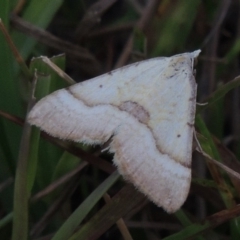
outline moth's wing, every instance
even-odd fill
[[[191,162],[193,129],[196,100],[196,85],[193,73],[193,60],[200,52],[194,52],[177,55],[169,58],[157,58],[144,61],[121,68],[109,73],[55,92],[40,100],[31,111],[28,117],[29,122],[56,137],[93,144],[98,143],[103,143],[112,137],[110,151],[115,152],[114,162],[118,167],[120,173],[159,206],[163,207],[167,212],[173,212],[180,208],[187,196],[191,179]]]

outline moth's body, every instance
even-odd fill
[[[101,144],[112,138],[109,150],[115,153],[114,162],[121,174],[154,202],[169,212],[173,212],[180,208],[187,196],[191,180],[191,170],[192,140],[196,101],[196,85],[193,73],[193,61],[198,55],[200,51],[182,54],[167,58],[156,58],[129,65],[106,74],[55,92],[44,98],[38,102],[28,116],[28,121],[54,136],[65,139],[92,144]]]

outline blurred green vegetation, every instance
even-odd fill
[[[165,0],[135,1],[71,1],[49,0],[13,1],[1,0],[0,17],[11,39],[5,38],[3,28],[0,34],[0,178],[1,182],[0,207],[0,239],[24,240],[29,239],[82,239],[218,239],[240,239],[239,221],[240,209],[238,205],[240,186],[239,181],[197,153],[193,153],[193,181],[188,199],[182,208],[176,213],[171,215],[145,200],[144,196],[124,181],[119,180],[111,161],[112,154],[102,153],[100,147],[72,143],[55,139],[24,123],[27,111],[35,102],[31,95],[37,79],[35,94],[37,100],[55,90],[69,86],[66,82],[38,57],[42,55],[50,57],[53,62],[68,74],[77,82],[91,78],[137,60],[159,56],[169,56],[198,49],[202,50],[196,69],[196,80],[198,84],[198,101],[204,104],[197,106],[196,127],[198,139],[204,151],[213,158],[237,172],[240,172],[239,160],[240,156],[240,120],[239,71],[240,1]],[[22,58],[21,60],[11,48],[12,40]],[[106,191],[112,196],[112,200],[107,199]],[[117,220],[124,217],[124,223]]]

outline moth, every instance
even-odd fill
[[[196,101],[196,94],[197,86],[194,75],[194,60],[199,55],[200,50],[189,53],[185,53],[169,57],[154,58],[131,64],[108,73],[54,92],[40,100],[29,113],[27,120],[30,124],[35,125],[44,131],[55,137],[88,144],[102,144],[110,139],[109,151],[115,154],[113,161],[124,178],[131,183],[157,205],[163,207],[167,212],[172,213],[179,209],[186,200],[189,190],[191,178],[192,141],[193,137]]]

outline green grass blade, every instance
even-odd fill
[[[19,153],[18,162],[15,179],[14,194],[14,204],[13,221],[12,240],[19,240],[19,239],[23,240],[28,239],[28,204],[29,196],[27,180],[28,180],[28,166],[29,146],[30,142],[31,128],[29,124],[25,123],[24,125],[22,137],[20,145],[20,149]]]
[[[34,0],[30,1],[23,13],[22,16],[23,19],[35,25],[44,29],[48,26],[53,17],[58,10],[61,5],[62,5],[63,0],[50,0],[52,1],[46,0],[39,1],[37,0]],[[16,31],[15,30],[12,34],[13,41],[14,41],[22,56],[25,60],[30,55],[33,50],[33,49],[37,42],[37,40]]]
[[[185,43],[188,37],[194,23],[198,10],[199,6],[201,2],[200,0],[191,1],[183,0],[178,2],[174,8],[171,8],[171,12],[167,14],[164,21],[162,25],[159,29],[161,32],[161,37],[158,41],[154,50],[154,56],[161,54],[163,56],[171,54],[173,50],[181,46],[185,46]]]
[[[225,84],[220,87],[209,96],[204,102],[208,104],[204,105],[198,105],[197,108],[197,113],[199,113],[203,111],[212,105],[217,103],[217,101],[221,99],[230,91],[234,89],[235,89],[240,86],[240,76],[237,77]]]
[[[115,182],[118,179],[119,175],[117,172],[115,172],[107,178],[100,186],[91,193],[88,197],[75,211],[68,219],[53,237],[52,240],[64,240],[68,239],[75,230],[86,216],[89,212],[95,205],[103,195]]]

